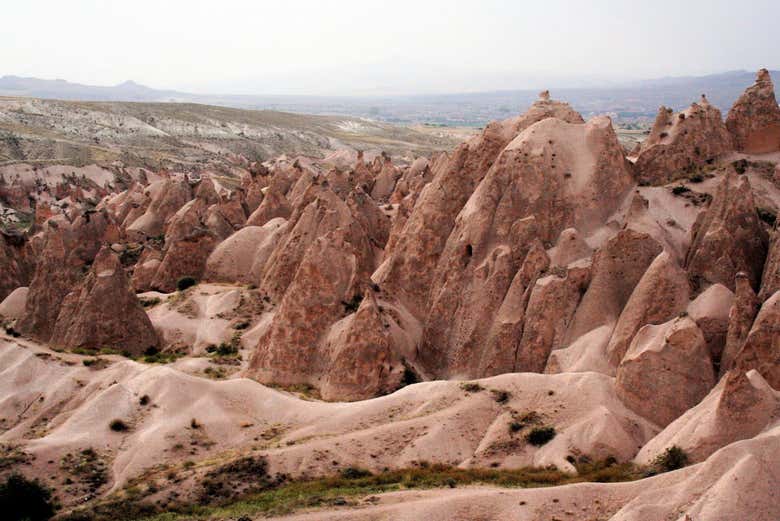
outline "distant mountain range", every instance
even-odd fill
[[[537,97],[537,90],[519,90],[457,94],[368,97],[237,95],[207,95],[155,89],[130,81],[113,86],[92,86],[57,80],[3,76],[0,80],[0,95],[5,96],[91,101],[168,102],[188,102],[248,109],[262,109],[314,114],[348,115],[398,123],[426,123],[450,125],[480,126],[491,120],[504,118],[526,109]],[[608,113],[621,122],[647,121],[654,117],[660,104],[680,109],[697,100],[702,93],[725,113],[744,89],[754,82],[755,72],[731,71],[724,73],[694,77],[674,77],[637,81],[609,87],[551,89],[554,98],[567,101],[586,116]],[[780,78],[780,71],[770,71],[775,78]]]

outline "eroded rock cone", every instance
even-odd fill
[[[151,237],[159,236],[165,233],[168,220],[176,213],[193,197],[192,190],[187,180],[182,177],[165,179],[151,184],[143,191],[149,200],[145,213],[126,226],[127,233],[136,233]]]
[[[733,171],[729,171],[718,186],[710,206],[698,216],[692,230],[692,241],[686,259],[686,268],[696,289],[701,290],[715,283],[720,283],[734,291],[734,280],[737,273],[741,271],[746,273],[753,289],[758,289],[767,250],[767,236],[757,214],[750,183],[746,176],[737,176]]]
[[[620,315],[607,348],[607,354],[612,365],[617,367],[620,363],[637,331],[646,324],[661,324],[676,316],[688,306],[690,292],[687,274],[665,250],[655,258],[635,288]]]
[[[158,346],[158,339],[150,320],[141,306],[130,286],[118,256],[108,246],[104,246],[97,255],[88,274],[65,298],[53,329],[52,345],[65,348],[83,348],[98,349],[107,347],[137,355],[142,354],[147,348]]]
[[[49,341],[64,298],[84,276],[103,243],[115,243],[119,238],[119,230],[106,211],[102,210],[97,212],[86,212],[70,223],[66,219],[50,220],[44,233],[42,247],[30,285],[24,318],[18,323],[18,330],[40,341]]]
[[[715,384],[715,377],[711,360],[703,334],[693,320],[683,316],[660,325],[648,325],[639,330],[617,370],[615,386],[617,394],[626,405],[640,415],[664,427],[701,401]]]
[[[764,269],[761,281],[761,287],[758,296],[761,301],[768,299],[771,295],[780,290],[780,231],[776,228],[772,233],[772,237],[764,266]]]
[[[344,324],[334,329],[322,348],[328,353],[329,364],[321,389],[322,397],[327,400],[355,400],[366,399],[389,393],[400,387],[404,376],[405,366],[396,350],[387,319],[383,317],[380,308],[371,290],[367,289],[356,313],[346,318]]]
[[[612,325],[616,323],[635,288],[653,261],[662,252],[662,247],[649,235],[626,228],[605,243],[594,255],[591,281],[569,329],[566,343],[570,343],[592,330],[604,325]]]
[[[731,137],[723,122],[721,112],[702,96],[701,102],[692,104],[687,110],[674,114],[671,108],[660,107],[654,126],[646,140],[641,144],[635,164],[640,183],[655,185],[664,184],[676,179],[688,175],[732,150]]]
[[[773,388],[780,389],[780,291],[776,293],[763,303],[742,347],[737,354],[734,363],[735,370],[743,372],[753,369],[757,370]]]
[[[427,369],[437,375],[472,374],[476,359],[481,359],[488,327],[531,241],[538,237],[544,242],[553,242],[564,229],[574,226],[589,232],[602,224],[615,209],[634,182],[609,118],[596,118],[585,124],[571,124],[555,118],[548,118],[529,127],[518,135],[502,152],[459,215],[440,259],[431,288],[431,303],[420,355],[427,361]],[[442,374],[433,366],[446,358],[450,360]],[[543,369],[546,358],[539,364],[530,364]]]
[[[0,302],[17,288],[29,285],[34,267],[34,262],[31,249],[28,242],[24,236],[2,232],[0,232]]]
[[[752,154],[760,154],[780,150],[780,108],[775,98],[774,87],[770,74],[766,69],[759,69],[755,83],[744,92],[729,111],[726,121],[726,126],[733,137],[734,142],[737,150]]]
[[[715,284],[702,293],[688,305],[687,313],[697,324],[703,332],[709,350],[713,360],[716,364],[720,363],[726,343],[729,326],[729,316],[735,297],[729,289],[720,284]]]
[[[582,117],[567,104],[548,100],[541,100],[534,103],[528,111],[520,117],[489,124],[481,134],[462,144],[449,156],[432,168],[434,178],[422,191],[389,257],[377,275],[377,282],[390,291],[418,318],[426,316],[430,290],[437,263],[455,223],[455,219],[478,184],[486,174],[500,153],[518,133],[539,121],[551,117],[574,123],[583,123]]]
[[[162,259],[151,282],[151,288],[167,292],[175,290],[178,281],[184,277],[201,278],[205,269],[206,261],[216,245],[232,233],[236,226],[242,225],[244,216],[237,200],[223,199],[217,193],[211,180],[203,179],[198,187],[195,198],[183,206],[170,220],[166,234]]]
[[[663,453],[668,447],[677,446],[684,450],[691,462],[702,462],[719,449],[733,442],[754,437],[775,421],[780,413],[780,393],[772,389],[761,375],[755,369],[746,373],[739,371],[730,371],[702,401],[668,426],[655,437],[642,447],[635,459],[639,464],[652,464],[657,455]]]
[[[287,230],[287,221],[282,218],[276,218],[269,221],[263,226],[247,226],[241,229],[220,243],[208,257],[204,275],[205,280],[217,282],[237,282],[247,284],[259,284],[266,262]]]
[[[736,290],[734,300],[729,312],[726,342],[723,351],[720,362],[720,375],[722,376],[733,367],[736,358],[745,341],[760,307],[759,301],[751,286],[747,274],[741,272],[736,275],[735,280]]]
[[[306,251],[281,301],[279,308],[267,333],[262,337],[250,363],[249,374],[264,383],[295,384],[306,383],[317,385],[331,363],[329,356],[320,349],[320,342],[334,321],[348,313],[354,302],[361,297],[370,275],[372,259],[367,239],[352,236],[350,231],[340,228],[316,238]]]
[[[552,351],[563,347],[565,336],[575,311],[591,277],[589,267],[571,267],[561,276],[554,274],[539,278],[533,287],[526,311],[522,338],[517,350],[515,370],[519,372],[543,372]]]
[[[517,360],[517,351],[523,334],[526,311],[530,297],[537,280],[550,267],[550,260],[541,241],[536,239],[532,244],[520,268],[515,274],[499,308],[492,322],[487,338],[483,356],[479,363],[478,375],[483,376],[488,376],[515,371]]]

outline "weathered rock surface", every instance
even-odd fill
[[[775,97],[773,82],[767,69],[760,69],[757,74],[756,80],[753,86],[747,88],[729,111],[726,121],[726,126],[732,135],[737,150],[753,154],[758,154],[776,151],[780,150],[780,108]]]
[[[735,275],[741,271],[746,273],[753,288],[758,289],[767,251],[767,236],[758,217],[749,180],[744,176],[738,176],[729,170],[718,186],[712,201],[707,210],[699,214],[692,230],[693,239],[686,260],[686,268],[696,289],[704,289],[711,284],[720,283],[733,290]]]
[[[0,232],[0,301],[5,298],[18,287],[26,286],[29,284],[34,268],[34,262],[29,244],[22,235],[8,234]]]
[[[547,100],[539,100],[522,116],[504,121],[489,124],[482,134],[461,145],[445,160],[433,166],[433,180],[426,185],[419,197],[390,256],[381,270],[375,275],[374,280],[395,294],[414,315],[421,318],[426,315],[430,290],[437,263],[455,223],[455,219],[476,187],[496,160],[500,152],[522,131],[538,121],[552,117],[574,123],[582,123],[582,118],[568,104]]]
[[[29,287],[18,287],[0,302],[0,317],[11,319],[20,319],[24,314],[26,303]]]
[[[473,374],[467,372],[481,358],[488,327],[527,251],[527,245],[535,238],[551,244],[565,228],[576,226],[580,230],[593,231],[614,212],[634,182],[609,118],[596,118],[585,124],[572,124],[556,118],[548,118],[523,130],[501,153],[460,213],[439,261],[431,288],[431,304],[420,353],[428,369],[435,374]],[[533,366],[544,367],[546,358]]]
[[[726,343],[729,326],[729,317],[735,296],[729,289],[720,284],[715,284],[703,292],[687,306],[687,313],[703,332],[708,348],[714,362],[719,365]]]
[[[665,427],[704,398],[715,384],[715,377],[712,363],[703,334],[697,325],[688,317],[674,319],[661,325],[648,325],[639,330],[617,370],[616,383],[617,394],[629,408],[660,426]]]
[[[614,368],[619,365],[637,331],[643,326],[649,324],[661,324],[673,318],[685,309],[689,302],[689,285],[686,273],[665,250],[655,258],[634,289],[618,320],[607,348],[607,354]]]
[[[731,136],[723,122],[721,112],[702,96],[701,100],[680,113],[673,113],[672,109],[660,107],[651,133],[641,145],[635,164],[640,182],[655,185],[664,184],[692,173],[697,169],[708,164],[732,150]]]
[[[52,332],[52,345],[69,349],[76,348],[100,349],[106,347],[128,352],[134,355],[142,354],[147,348],[158,346],[158,339],[151,322],[131,289],[123,268],[117,255],[107,247],[103,247],[97,255],[88,274],[64,299]]]
[[[253,226],[247,225],[220,243],[208,257],[204,274],[204,280],[218,282],[237,282],[247,284],[259,284],[266,263],[287,229],[287,221],[282,218],[274,218],[262,226]]]
[[[720,361],[720,373],[721,377],[733,367],[735,360],[749,333],[760,307],[760,303],[754,291],[746,274],[738,273],[735,279],[736,290],[732,306],[729,311],[726,341]]]
[[[105,210],[94,212],[87,212],[77,218],[71,223],[64,219],[50,220],[44,233],[42,249],[37,261],[35,272],[30,284],[25,313],[17,328],[22,332],[41,341],[49,341],[64,298],[81,280],[103,243],[115,243],[119,237],[118,228]]]
[[[668,447],[677,446],[683,449],[693,463],[703,461],[716,451],[736,441],[754,437],[780,418],[780,393],[772,389],[761,375],[755,369],[746,373],[739,371],[729,372],[703,400],[670,424],[654,438],[642,447],[635,459],[639,464],[652,464],[655,457],[665,451]]]
[[[776,228],[773,232],[767,256],[765,261],[763,274],[761,281],[761,287],[758,296],[761,301],[764,301],[780,289],[780,231]]]
[[[150,184],[143,193],[150,199],[145,213],[126,226],[126,230],[130,233],[135,232],[150,237],[155,237],[164,234],[168,220],[185,204],[193,198],[192,189],[185,178],[169,178]]]
[[[747,336],[744,343],[735,358],[734,367],[737,371],[743,372],[753,369],[757,370],[773,388],[780,389],[780,292],[776,292],[773,296],[763,303]]]
[[[661,246],[649,235],[626,228],[606,242],[596,253],[593,258],[592,275],[591,281],[579,307],[576,312],[567,336],[567,343],[572,342],[589,331],[606,324],[615,324],[635,288],[653,261],[662,251]]]
[[[323,398],[327,400],[360,400],[390,393],[401,386],[405,371],[405,367],[397,351],[389,329],[388,318],[382,316],[381,309],[374,296],[373,291],[367,289],[356,313],[344,319],[345,324],[338,324],[325,341],[323,347],[329,361],[320,390]]]

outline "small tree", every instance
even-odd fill
[[[46,521],[54,515],[54,508],[51,502],[51,492],[37,480],[29,480],[19,474],[11,474],[4,483],[0,483],[0,516],[4,519],[15,520]]]

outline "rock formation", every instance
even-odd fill
[[[775,97],[774,86],[768,71],[764,69],[760,69],[757,74],[756,80],[753,86],[749,87],[735,103],[729,112],[726,121],[726,126],[733,137],[736,149],[745,153],[758,154],[776,151],[780,150],[780,108]]]
[[[748,276],[740,271],[735,278],[735,296],[728,315],[727,337],[720,361],[720,375],[722,376],[733,367],[735,360],[745,341],[760,307],[760,303],[750,284]]]
[[[688,317],[674,319],[661,325],[648,325],[639,330],[617,370],[615,386],[618,396],[634,411],[662,427],[666,426],[704,398],[715,384],[715,377],[711,360],[703,334],[697,325]]]
[[[774,389],[780,389],[780,291],[776,293],[763,303],[749,332],[742,346],[735,356],[734,367],[736,371],[745,372],[754,369],[758,371]]]
[[[686,268],[690,275],[695,288],[701,290],[714,283],[720,283],[734,291],[734,278],[738,272],[745,272],[753,288],[758,289],[767,250],[767,237],[757,214],[750,183],[747,177],[737,175],[729,170],[720,183],[709,207],[699,215],[692,229],[692,241],[686,260]]]
[[[640,182],[653,185],[663,184],[691,174],[704,165],[711,164],[717,159],[732,150],[732,140],[723,122],[721,112],[702,96],[701,100],[680,113],[673,113],[672,109],[660,107],[651,133],[641,145],[636,160],[636,169]]]
[[[137,355],[141,354],[150,347],[157,347],[158,340],[149,318],[130,288],[129,283],[118,257],[109,247],[104,246],[96,256],[89,272],[85,278],[73,288],[63,301],[52,332],[52,345],[65,348],[85,348],[98,350],[105,347]]]

